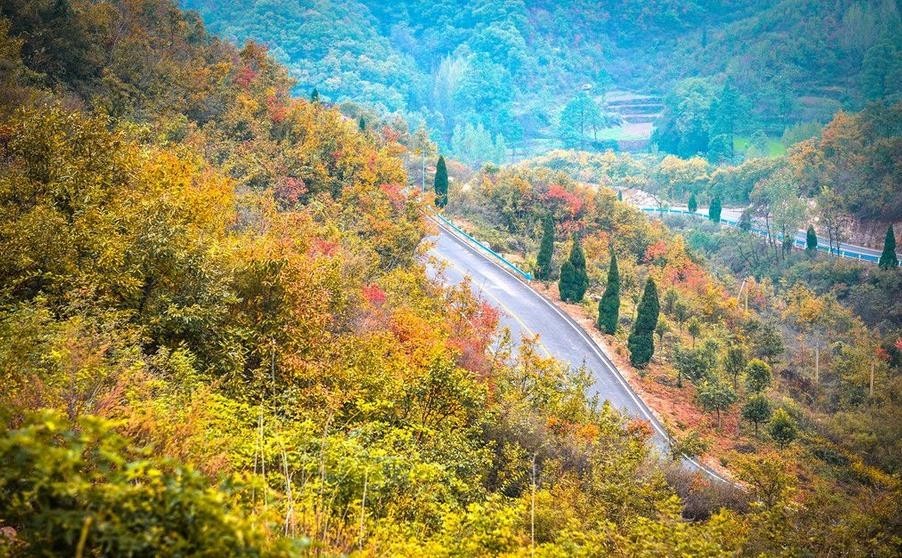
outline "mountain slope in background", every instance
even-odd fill
[[[604,93],[615,89],[666,95],[680,79],[705,75],[721,82],[728,77],[747,98],[753,129],[766,128],[779,135],[785,126],[804,119],[826,121],[838,108],[859,108],[866,100],[898,94],[901,73],[899,10],[893,0],[860,1],[772,0],[757,2],[743,0],[620,2],[499,0],[439,1],[309,0],[289,3],[240,1],[183,0],[184,7],[198,11],[214,32],[238,42],[250,39],[262,41],[299,81],[297,92],[316,88],[330,100],[348,99],[404,113],[413,122],[426,121],[438,141],[451,148],[457,127],[482,126],[492,141],[501,133],[509,144],[552,135],[563,105],[584,90],[604,105]]]

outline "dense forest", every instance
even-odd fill
[[[527,146],[542,139],[570,143],[573,111],[581,104],[595,106],[578,119],[591,118],[592,133],[580,129],[580,138],[594,141],[645,137],[651,128],[640,126],[664,112],[670,131],[678,130],[681,137],[658,142],[663,150],[692,155],[708,151],[708,134],[749,137],[756,132],[779,137],[786,128],[801,122],[826,122],[838,109],[859,110],[869,100],[898,96],[902,90],[902,24],[895,0],[837,0],[604,1],[474,0],[462,2],[382,1],[378,0],[274,2],[183,0],[184,7],[198,10],[213,31],[238,42],[251,39],[265,43],[298,81],[296,92],[307,94],[314,87],[332,102],[348,99],[379,107],[385,113],[401,113],[411,124],[426,123],[441,146],[463,158],[504,163],[503,147]],[[713,100],[731,115],[709,131],[708,114]],[[606,94],[626,91],[651,97],[624,101],[623,96]]]
[[[897,265],[865,267],[716,225],[650,219],[618,197],[632,189],[709,204],[747,204],[785,229],[799,224],[802,199],[822,197],[818,225],[847,218],[884,225],[899,220],[899,13],[892,2],[744,2],[337,2],[183,2],[168,0],[0,0],[0,380],[0,556],[896,556],[902,543],[900,437],[902,344]],[[535,286],[596,323],[639,391],[673,401],[683,414],[663,417],[674,439],[673,460],[653,448],[649,425],[588,394],[592,374],[541,355],[535,339],[513,339],[494,308],[467,283],[447,285],[429,253],[433,211],[443,211],[543,278]],[[658,129],[670,134],[675,92],[709,88],[721,104],[733,87],[748,94],[746,119],[769,135],[796,119],[763,101],[774,77],[742,69],[750,62],[788,77],[793,104],[829,85],[836,88],[838,113],[786,128],[788,152],[777,157],[712,155],[713,132],[692,156],[645,154],[556,152],[501,168],[510,146],[560,127],[572,145],[588,141],[601,90],[632,87],[667,96]],[[729,479],[721,483],[685,470],[679,458],[700,456]],[[818,44],[845,36],[833,59],[821,58]],[[686,63],[656,71],[668,50],[680,52]],[[724,111],[708,111],[704,122],[722,127]],[[619,316],[598,315],[616,301]]]

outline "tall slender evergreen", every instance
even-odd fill
[[[898,267],[899,263],[898,258],[895,252],[896,244],[893,227],[890,225],[887,230],[882,254],[881,254],[878,265],[882,269],[893,269]]]
[[[722,207],[721,202],[719,196],[715,196],[711,202],[709,209],[709,217],[712,221],[716,222],[720,222],[721,218]]]
[[[660,308],[656,285],[650,277],[646,283],[642,298],[639,305],[637,318],[628,340],[628,348],[630,352],[630,362],[638,368],[644,368],[650,361],[654,353],[654,346],[653,335],[658,319]]]
[[[687,206],[690,213],[695,213],[697,210],[697,200],[694,192],[692,192],[689,197]]]
[[[549,279],[551,275],[551,267],[553,255],[555,230],[552,216],[549,212],[543,219],[543,234],[539,251],[536,263],[536,278],[543,280]]]
[[[620,286],[619,271],[615,252],[612,249],[606,287],[603,295],[599,303],[598,327],[606,333],[615,335],[619,318],[620,296]]]
[[[588,279],[586,268],[584,253],[578,238],[574,235],[571,249],[568,260],[562,265],[559,283],[559,291],[561,300],[567,302],[581,302],[588,287]]]
[[[448,189],[448,177],[446,164],[443,156],[440,156],[436,165],[436,171],[434,181],[435,201],[436,207],[443,208],[447,205]]]
[[[814,253],[817,251],[818,241],[815,229],[814,229],[813,225],[809,225],[806,234],[806,250],[810,253]]]
[[[314,87],[311,92],[310,97],[310,102],[315,103],[319,102],[319,95],[318,90]]]

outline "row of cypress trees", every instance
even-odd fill
[[[658,320],[660,308],[656,284],[650,277],[646,283],[638,309],[637,317],[628,340],[631,364],[642,369],[650,362],[654,352],[654,333]],[[578,237],[574,235],[568,259],[562,264],[558,283],[560,299],[565,302],[581,302],[589,285],[584,252]],[[620,277],[616,255],[612,246],[606,288],[599,302],[597,322],[597,327],[604,332],[612,335],[616,333],[619,321],[620,299]],[[543,235],[536,263],[535,276],[542,281],[550,279],[552,272],[552,259],[554,248],[554,222],[549,214],[543,219]]]

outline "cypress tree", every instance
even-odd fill
[[[448,177],[446,165],[444,158],[440,156],[436,165],[436,173],[434,179],[435,203],[437,207],[444,208],[447,203],[448,189]]]
[[[712,201],[709,208],[709,218],[714,222],[720,222],[722,209],[721,202],[719,196],[715,196]]]
[[[620,294],[620,288],[619,271],[615,253],[612,248],[610,264],[605,291],[599,303],[598,327],[606,333],[615,335],[619,318]]]
[[[359,130],[362,132],[366,130],[366,122],[365,118],[361,116],[359,119],[358,124]]]
[[[697,200],[694,192],[692,192],[689,197],[687,206],[690,213],[695,213],[697,210]]]
[[[623,194],[622,190],[619,190],[617,193],[617,197],[618,201],[623,201]]]
[[[882,269],[894,269],[898,267],[899,263],[895,250],[896,244],[894,233],[892,225],[890,225],[887,230],[882,254],[881,254],[878,265]]]
[[[628,348],[630,352],[630,362],[638,368],[644,368],[650,361],[654,353],[653,333],[657,324],[660,307],[656,285],[650,277],[646,283],[643,295],[638,308],[638,316],[628,340]]]
[[[319,102],[319,95],[318,90],[314,87],[311,92],[310,97],[310,102],[315,103]]]
[[[568,260],[562,265],[559,283],[559,291],[561,300],[568,302],[581,302],[588,287],[588,278],[586,270],[585,259],[581,245],[578,238],[574,234],[573,242]]]
[[[554,246],[554,236],[555,232],[553,218],[549,212],[543,219],[543,234],[539,251],[536,263],[536,278],[543,280],[549,279],[551,272],[551,268]]]
[[[813,225],[809,225],[806,234],[806,250],[810,253],[815,253],[817,249],[818,241],[815,229],[814,229]]]

